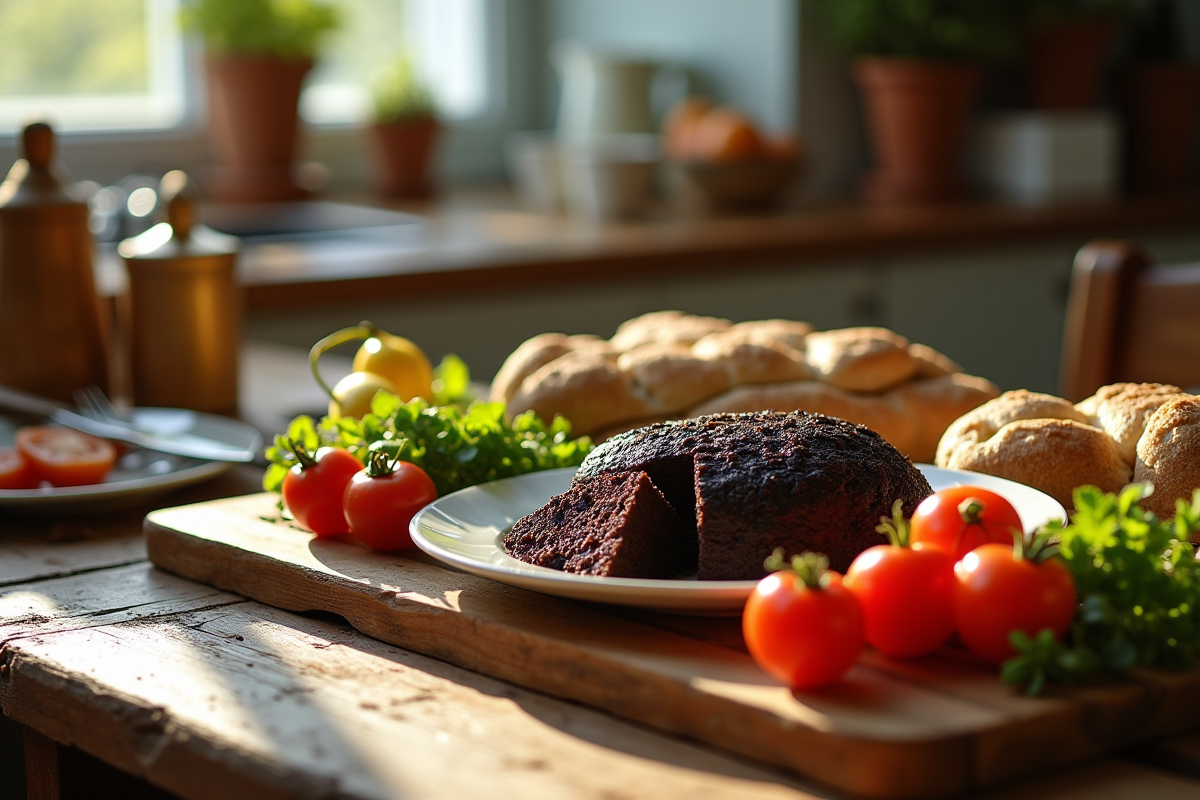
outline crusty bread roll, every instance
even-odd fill
[[[804,352],[806,337],[815,330],[813,326],[805,322],[777,319],[747,321],[736,323],[724,331],[729,337],[756,343],[776,343],[800,352]]]
[[[1016,421],[1034,419],[1057,419],[1089,424],[1089,420],[1069,402],[1056,396],[1024,390],[1014,390],[1005,393],[977,407],[954,421],[945,431],[937,447],[936,464],[946,467],[969,460],[962,453],[980,445],[993,437],[1005,426]]]
[[[938,465],[950,468],[977,471],[1027,484],[1047,493],[1068,509],[1073,508],[1072,492],[1080,485],[1094,485],[1105,491],[1118,491],[1129,483],[1131,472],[1129,465],[1121,459],[1113,440],[1103,431],[1088,424],[1068,419],[1033,418],[1017,420],[1004,425],[993,435],[971,446],[955,449],[951,458],[944,463],[939,460]]]
[[[490,388],[489,399],[494,402],[509,402],[517,391],[524,379],[544,365],[570,352],[584,350],[601,352],[610,351],[608,343],[600,337],[586,334],[566,335],[562,333],[545,333],[533,337],[520,345],[506,360],[494,378]]]
[[[672,343],[690,346],[704,335],[731,327],[732,321],[717,318],[691,315],[679,311],[669,310],[647,313],[622,323],[609,341],[612,348],[619,352],[626,352],[649,343]]]
[[[1137,444],[1133,481],[1153,483],[1154,492],[1142,501],[1142,506],[1165,520],[1175,516],[1176,499],[1190,500],[1200,485],[1200,396],[1180,395],[1166,401],[1146,419],[1145,430]]]
[[[908,350],[908,340],[884,328],[860,327],[812,333],[806,339],[806,360],[815,375],[825,382],[850,391],[876,392],[885,390],[912,378],[917,370],[917,363]]]
[[[1144,431],[1147,417],[1169,400],[1184,394],[1177,386],[1149,383],[1119,383],[1102,387],[1092,396],[1076,404],[1076,408],[1095,425],[1105,430],[1116,443],[1123,459],[1131,464],[1135,461],[1137,444]]]
[[[675,413],[701,400],[725,390],[731,385],[729,374],[721,363],[697,357],[689,347],[667,342],[645,345],[620,355],[617,360],[617,367],[631,379],[635,394],[642,402],[643,414],[659,415]]]
[[[1169,385],[1120,383],[1102,387],[1091,397],[1074,405],[1059,397],[1021,390],[1007,393],[968,412],[948,426],[937,448],[936,463],[943,467],[972,470],[1020,481],[1046,492],[1071,510],[1073,489],[1083,485],[1094,485],[1105,491],[1118,491],[1131,480],[1155,484],[1155,491],[1142,505],[1162,517],[1173,517],[1177,498],[1188,498],[1200,484],[1200,399]]]
[[[963,373],[963,368],[945,355],[926,345],[917,343],[910,343],[908,347],[909,354],[917,364],[916,378],[932,378],[950,374]]]
[[[733,328],[709,335],[697,341],[692,347],[692,352],[699,358],[719,364],[726,370],[731,385],[769,383],[812,379],[812,374],[804,360],[801,352],[778,342],[764,341],[754,341],[741,335],[726,335],[735,332]]]
[[[508,404],[510,415],[532,409],[542,420],[550,421],[558,413],[571,420],[573,431],[578,435],[646,414],[644,403],[636,396],[632,381],[628,375],[617,368],[615,360],[598,351],[583,350],[570,352],[544,365],[524,379]]]
[[[491,398],[506,401],[510,416],[531,408],[546,418],[558,412],[571,419],[575,433],[599,439],[652,422],[724,411],[803,410],[839,417],[871,427],[916,461],[930,461],[947,423],[1000,392],[987,380],[964,375],[955,363],[938,352],[881,328],[857,328],[815,333],[808,323],[779,319],[738,322],[665,310],[628,320],[608,342],[593,337],[545,334],[520,345],[504,364],[492,385]]]

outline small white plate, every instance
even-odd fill
[[[121,457],[102,483],[71,487],[47,487],[19,490],[0,490],[0,509],[30,516],[46,516],[104,512],[133,507],[177,488],[207,480],[231,468],[233,464],[172,455],[141,449],[134,449]],[[174,409],[141,408],[130,410],[146,419],[159,421],[158,430],[165,430],[169,422],[170,432],[196,434],[237,446],[261,447],[261,435],[252,425],[220,415]],[[8,419],[0,418],[0,445],[10,446],[17,426]]]
[[[509,556],[503,549],[503,534],[518,520],[568,488],[575,469],[560,469],[524,475],[463,489],[434,501],[413,518],[410,528],[413,540],[425,552],[464,571],[515,586],[566,598],[654,609],[676,613],[723,614],[739,612],[758,581],[718,581],[612,578],[572,574],[522,562]],[[961,484],[975,485],[995,491],[1014,504],[1028,532],[1054,519],[1066,520],[1064,508],[1050,496],[1025,485],[987,475],[918,465],[935,491]]]

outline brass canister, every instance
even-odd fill
[[[121,314],[127,347],[131,397],[134,405],[184,408],[233,416],[238,413],[239,361],[241,342],[241,296],[236,271],[239,240],[192,221],[194,210],[185,175],[176,171],[163,176],[162,193],[167,201],[167,221],[121,243],[118,250],[126,266],[129,280]]]
[[[55,160],[55,137],[50,125],[38,122],[25,127],[22,138],[23,157],[16,161],[0,189],[0,384],[69,403],[75,391],[92,384],[109,391],[109,324],[96,291],[93,267],[94,240],[88,226],[89,212],[86,202],[72,195],[71,183]]]

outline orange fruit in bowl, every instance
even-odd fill
[[[775,161],[795,161],[799,159],[801,152],[800,144],[795,137],[788,135],[777,135],[763,138],[763,153],[766,158]]]
[[[677,160],[689,160],[692,156],[696,129],[701,119],[712,109],[713,105],[707,98],[696,96],[685,98],[674,105],[664,119],[662,132],[664,149],[669,158]]]
[[[762,158],[764,153],[762,137],[751,119],[741,111],[731,107],[721,106],[710,110],[701,117],[692,136],[692,159],[722,162],[748,161]]]

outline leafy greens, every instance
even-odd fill
[[[1058,540],[1059,552],[1073,575],[1081,604],[1067,642],[1061,644],[1045,634],[1031,637],[1015,632],[1012,641],[1019,654],[1004,665],[1003,675],[1006,682],[1025,685],[1035,695],[1046,681],[1071,684],[1101,672],[1120,675],[1137,666],[1182,670],[1195,669],[1200,650],[1200,568],[1191,539],[1200,529],[1200,489],[1190,504],[1179,499],[1174,520],[1162,521],[1137,503],[1150,489],[1144,485],[1131,485],[1115,495],[1092,487],[1080,487],[1074,494],[1075,511],[1068,526],[1056,521],[1042,530]]]

